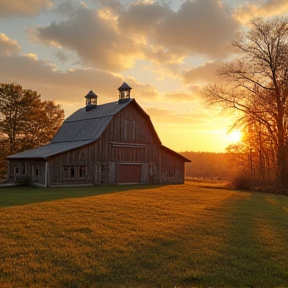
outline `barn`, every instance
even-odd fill
[[[32,183],[46,187],[65,186],[88,186],[106,184],[124,184],[133,183],[146,184],[150,183],[161,184],[183,183],[185,175],[185,163],[190,161],[174,151],[162,145],[149,116],[131,96],[131,87],[124,82],[119,89],[119,99],[114,102],[98,105],[97,100],[98,96],[91,90],[86,96],[86,106],[78,110],[66,119],[50,143],[41,147],[8,156],[8,176],[11,181],[28,177]]]

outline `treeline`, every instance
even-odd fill
[[[30,89],[23,89],[21,85],[13,84],[7,84],[1,83],[0,86],[0,180],[2,180],[7,171],[7,164],[6,157],[12,154],[35,148],[48,143],[53,137],[60,127],[64,119],[64,110],[53,101],[41,101],[41,95]]]
[[[198,152],[187,151],[185,152],[181,152],[180,154],[191,161],[191,163],[186,163],[186,177],[205,179],[212,180],[231,180],[233,176],[232,172],[230,168],[230,162],[231,158],[229,154],[225,153]]]

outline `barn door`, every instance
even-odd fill
[[[127,164],[118,164],[118,183],[121,184],[140,183],[141,183],[142,167],[142,165],[140,164],[135,165]]]

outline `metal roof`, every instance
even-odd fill
[[[121,110],[135,99],[128,99],[130,100],[122,104],[118,104],[118,101],[105,104],[99,105],[93,109],[88,111],[84,107],[78,110],[65,120],[60,128],[50,143],[65,142],[75,141],[90,140],[97,140],[102,134],[114,116]]]
[[[124,90],[122,91],[127,90],[128,90],[132,89],[125,81],[118,89],[119,91]]]
[[[84,146],[92,142],[94,142],[90,140],[85,140],[87,141],[70,142],[60,143],[51,143],[34,149],[11,155],[6,158],[11,159],[28,159],[26,158],[35,159],[45,159],[54,155],[55,155]]]
[[[65,121],[60,128],[57,133],[51,141],[51,143],[68,142],[87,140],[97,140],[102,134],[110,122],[113,116],[106,117],[82,120],[67,122]],[[97,107],[88,112],[92,111],[97,109]]]
[[[98,98],[98,97],[91,89],[89,92],[85,97],[86,98]]]
[[[192,161],[178,153],[171,149],[163,145],[159,146],[164,150],[168,151],[168,152],[176,155],[180,157],[185,162],[190,162]]]

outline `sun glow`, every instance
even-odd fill
[[[241,131],[237,130],[233,130],[235,131],[230,131],[232,132],[228,133],[228,141],[230,144],[234,143],[238,143],[241,142],[242,138],[242,135]]]

